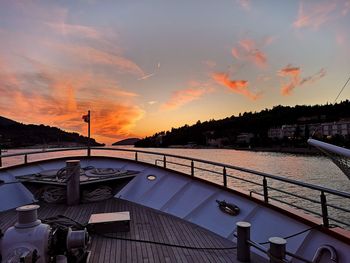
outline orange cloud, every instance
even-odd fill
[[[254,41],[250,39],[243,39],[238,42],[238,45],[232,48],[231,52],[234,58],[241,60],[244,60],[252,62],[252,63],[261,68],[265,68],[267,65],[267,57],[265,53],[259,49],[257,43]],[[269,38],[264,40],[264,45],[267,45],[273,42],[272,38]]]
[[[166,110],[173,110],[200,98],[204,95],[213,92],[213,89],[208,85],[210,84],[202,84],[196,81],[190,81],[189,84],[192,87],[185,89],[174,91],[171,97],[168,101],[161,105],[161,109]]]
[[[212,78],[219,84],[229,88],[232,91],[238,94],[243,95],[250,99],[255,100],[258,98],[258,95],[253,93],[250,91],[248,89],[249,82],[245,80],[231,80],[229,79],[227,74],[223,73],[213,73]]]
[[[1,94],[0,101],[0,114],[18,121],[29,123],[41,123],[56,126],[69,131],[73,131],[82,133],[86,133],[86,125],[82,122],[81,117],[89,108],[92,112],[92,134],[94,138],[104,142],[114,142],[115,140],[127,137],[131,134],[136,122],[143,116],[144,112],[142,109],[132,103],[132,100],[137,94],[124,91],[115,85],[114,87],[100,86],[107,83],[93,75],[85,74],[81,72],[77,73],[73,73],[55,70],[40,64],[33,64],[33,68],[38,71],[33,73],[21,74],[15,74],[8,70],[4,70],[9,67],[0,61],[0,90]],[[94,90],[84,88],[90,85],[96,87]],[[37,85],[45,87],[43,90],[35,89]]]
[[[299,10],[297,19],[293,22],[293,27],[297,28],[310,27],[316,29],[317,29],[323,24],[332,19],[331,13],[336,10],[338,4],[334,1],[326,1],[328,2],[319,3],[315,4],[309,3],[308,8],[305,9],[304,6],[303,2],[300,2]]]
[[[326,70],[322,68],[318,72],[313,75],[303,78],[300,77],[301,71],[302,70],[298,67],[294,67],[290,65],[285,66],[287,67],[281,69],[278,73],[279,76],[288,78],[290,79],[286,82],[282,83],[281,90],[281,94],[284,95],[290,95],[293,90],[297,87],[303,86],[304,85],[313,83],[320,79],[326,75]]]

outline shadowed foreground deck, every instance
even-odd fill
[[[131,222],[130,223],[130,232],[124,233],[119,233],[117,237],[147,240],[196,247],[233,247],[235,244],[209,231],[191,223],[182,220],[170,215],[130,202],[114,198],[106,201],[84,204],[78,206],[70,207],[63,205],[56,205],[40,203],[40,208],[37,215],[42,219],[61,214],[83,223],[86,223],[92,213],[96,213],[126,211],[130,211]],[[236,250],[197,250],[180,248],[129,241],[112,239],[99,236],[93,235],[90,247],[91,253],[90,262],[236,262]],[[16,219],[16,210],[9,211],[0,213],[0,228],[4,231],[15,223]]]

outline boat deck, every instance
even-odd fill
[[[38,217],[42,219],[61,214],[71,218],[82,223],[86,223],[89,219],[91,214],[96,213],[126,211],[130,211],[130,232],[120,233],[116,234],[117,237],[132,239],[139,239],[195,247],[235,247],[234,243],[215,234],[203,228],[170,215],[127,201],[113,198],[105,201],[83,204],[71,207],[64,205],[40,203],[40,208],[38,212]],[[91,250],[90,262],[236,262],[236,249],[214,250],[202,249],[200,250],[180,248],[161,245],[114,239],[93,235],[89,249]],[[17,218],[15,209],[9,211],[0,213],[0,228],[4,231],[15,223]]]

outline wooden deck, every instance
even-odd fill
[[[61,214],[74,219],[79,222],[86,223],[92,213],[96,213],[126,211],[130,211],[131,222],[130,223],[130,232],[117,234],[118,237],[147,240],[196,247],[234,247],[234,243],[198,226],[175,217],[149,208],[126,201],[112,198],[106,201],[92,203],[71,207],[64,205],[56,205],[40,203],[41,207],[38,212],[39,218],[46,218]],[[204,262],[236,262],[236,250],[198,250],[179,248],[160,245],[121,240],[111,239],[94,235],[90,246],[91,254],[90,262]],[[4,231],[15,223],[16,219],[16,212],[12,210],[6,212],[0,213],[0,228]]]

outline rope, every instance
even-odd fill
[[[82,198],[82,202],[93,202],[105,200],[113,197],[113,191],[111,187],[106,186],[102,186],[90,191],[83,191]]]
[[[58,203],[66,199],[66,189],[61,187],[58,187],[50,186],[44,188],[40,196],[40,198],[46,202],[47,203]]]
[[[285,237],[282,238],[284,239],[288,239],[302,234],[311,230],[319,227],[323,225],[321,224],[314,226],[303,230],[299,232],[295,233]],[[263,242],[257,243],[261,245],[269,244],[269,241],[265,241],[267,242]]]

